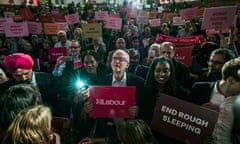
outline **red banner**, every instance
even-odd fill
[[[187,36],[183,37],[176,37],[170,36],[159,34],[157,34],[155,41],[157,43],[167,42],[171,42],[175,44],[177,46],[184,46],[197,45],[201,45],[204,41],[204,36],[202,35]]]
[[[48,48],[48,53],[50,57],[50,58],[52,61],[56,61],[59,56],[66,56],[67,55],[67,51],[66,47],[56,47],[52,48]]]
[[[157,99],[154,114],[152,119],[151,128],[163,134],[183,142],[187,142],[193,144],[205,144],[211,136],[213,129],[218,118],[218,113],[213,111],[191,103],[172,97],[174,96],[169,96],[165,94],[160,94]]]
[[[88,115],[91,117],[111,118],[132,118],[129,114],[128,109],[132,106],[136,105],[136,99],[135,101],[136,93],[136,88],[134,87],[122,87],[104,86],[91,86],[89,89],[89,93],[90,97],[89,98],[90,102],[94,105],[94,110]]]

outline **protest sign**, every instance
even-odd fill
[[[185,47],[175,48],[175,52],[174,59],[175,59],[183,63],[187,66],[190,67],[192,64],[192,48],[190,45],[189,47]]]
[[[97,38],[102,36],[102,29],[101,25],[97,23],[98,24],[93,23],[91,24],[82,24],[83,33],[83,37],[86,38]]]
[[[94,106],[94,108],[92,112],[90,112],[89,116],[92,117],[111,118],[131,118],[128,111],[129,108],[136,105],[135,96],[136,98],[136,87],[123,87],[105,86],[91,86],[89,89],[89,100]]]
[[[235,15],[237,10],[237,6],[226,6],[224,7],[219,7],[205,8],[202,24],[201,28],[202,30],[209,29],[218,29],[227,28],[231,27],[234,20],[234,15]]]
[[[29,34],[27,22],[23,22],[19,23],[6,23],[4,26],[4,31],[6,35],[6,37],[20,37],[29,36]]]
[[[48,53],[50,57],[51,61],[56,61],[59,56],[66,56],[67,55],[67,51],[66,47],[55,47],[53,48],[48,48]]]
[[[174,96],[169,96],[165,94],[160,94],[157,99],[155,109],[152,120],[151,124],[151,128],[156,131],[163,134],[185,143],[200,144],[206,144],[212,133],[216,122],[218,117],[218,113],[213,111],[191,103],[172,97]]]

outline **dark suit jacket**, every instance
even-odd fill
[[[34,72],[36,80],[37,85],[40,91],[43,103],[51,107],[54,113],[54,103],[56,99],[56,95],[54,85],[54,81],[53,77],[50,73],[40,72]],[[17,84],[19,84],[22,82],[17,82],[17,81],[13,79],[9,79],[9,80],[1,84],[0,83],[0,88],[1,94],[10,87]]]
[[[193,99],[192,98],[192,102],[199,105],[209,102],[211,97],[211,94],[213,90],[214,86],[216,82],[195,82],[191,90],[190,94]],[[231,137],[232,139],[232,143],[235,144],[239,144],[240,142],[240,107],[238,103],[240,103],[237,101],[240,101],[240,97],[238,97],[235,102],[234,106],[233,107],[234,118],[234,122],[233,124]]]
[[[190,95],[191,101],[192,102],[199,105],[206,103],[210,101],[211,94],[213,89],[216,82],[195,82],[192,87],[190,91]]]
[[[142,97],[143,97],[144,89],[144,80],[142,78],[129,73],[127,73],[127,86],[136,86],[136,100],[137,104],[141,103]],[[113,75],[112,73],[107,75],[94,80],[93,79],[93,84],[96,85],[100,85],[111,86],[112,84],[112,79]]]
[[[129,73],[127,73],[127,86],[136,86],[136,102],[139,108],[139,113],[141,113],[141,104],[143,99],[144,89],[144,80],[141,78],[137,76],[133,75]],[[108,143],[112,143],[114,144],[119,143],[116,140],[117,134],[116,136],[116,132],[115,125],[107,125],[109,124],[107,123],[112,123],[114,124],[113,119],[105,119],[105,126],[106,124],[104,131],[106,133],[105,136],[106,136],[108,140],[106,141],[111,141]],[[107,74],[107,75],[96,79],[91,82],[93,85],[110,86],[112,85],[112,80],[113,74]]]

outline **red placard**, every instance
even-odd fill
[[[156,105],[151,124],[151,128],[156,131],[163,134],[185,143],[196,144],[206,144],[206,143],[212,134],[213,129],[218,118],[218,113],[213,111],[191,103],[172,97],[174,96],[169,96],[165,94],[160,94],[156,100]]]
[[[89,115],[90,117],[109,118],[131,118],[128,111],[129,108],[136,105],[136,99],[135,101],[136,93],[136,87],[130,86],[132,87],[122,87],[104,86],[91,86],[89,89],[89,93],[90,97],[89,98],[90,102],[94,105],[94,109]]]
[[[183,63],[187,66],[190,67],[192,64],[192,46],[188,46],[190,47],[183,47],[175,48],[175,54],[174,58],[179,61]]]
[[[76,61],[78,62],[74,62],[74,69],[77,69],[82,67],[83,65],[84,64],[80,61]]]
[[[56,61],[59,56],[66,56],[67,55],[67,51],[66,47],[55,47],[53,48],[48,48],[48,52],[51,60],[54,61]]]
[[[30,9],[28,8],[21,8],[21,12],[23,16],[25,19],[25,20],[34,21],[35,19]]]

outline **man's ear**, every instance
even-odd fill
[[[128,68],[129,66],[129,62],[128,62],[126,67]]]
[[[232,84],[236,82],[236,80],[231,76],[227,78],[227,82],[230,84]]]

